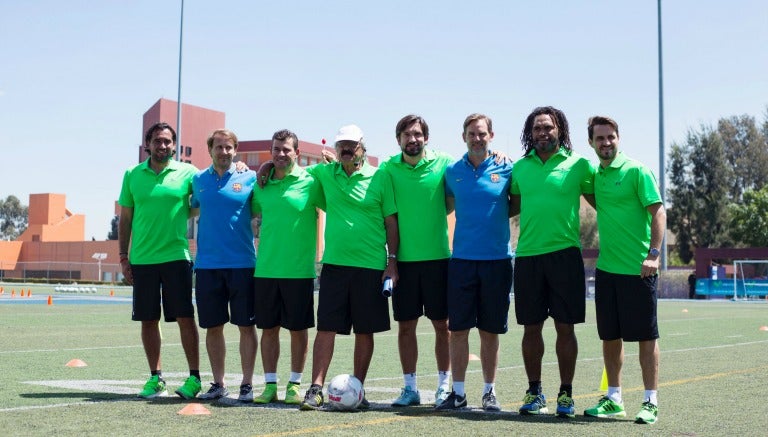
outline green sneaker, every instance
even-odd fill
[[[658,407],[654,404],[649,401],[645,401],[642,405],[640,412],[636,416],[635,423],[642,424],[653,424],[657,421],[658,413]]]
[[[161,379],[158,375],[152,375],[148,380],[143,387],[141,391],[138,395],[138,397],[148,399],[154,398],[160,396],[167,396],[168,394],[165,381]]]
[[[624,409],[623,403],[615,402],[606,396],[603,396],[594,407],[585,410],[583,415],[588,416],[601,418],[620,417],[625,417],[626,413]]]
[[[300,384],[292,382],[289,382],[286,389],[286,393],[284,403],[292,405],[300,405],[303,399],[300,394]]]
[[[196,376],[190,375],[185,381],[183,385],[174,392],[185,399],[190,400],[196,398],[197,394],[201,391],[201,382]]]
[[[259,404],[266,404],[278,401],[277,392],[277,383],[267,383],[261,395],[253,399],[253,402]]]

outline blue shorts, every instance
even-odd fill
[[[491,260],[474,260],[450,259],[448,270],[448,315],[450,331],[461,331],[470,329],[474,327],[490,333],[501,334],[506,333],[508,329],[508,317],[513,271],[511,259]]]
[[[161,315],[161,301],[165,322],[173,322],[179,317],[187,318],[194,317],[194,308],[192,302],[192,262],[185,260],[181,260],[157,264],[131,265],[134,279],[133,290],[133,306],[132,321],[150,321],[159,320]]]
[[[210,328],[222,325],[229,321],[233,324],[239,326],[255,326],[253,275],[255,268],[226,268],[222,269],[196,269],[196,299],[200,328]]]
[[[657,275],[643,278],[639,275],[624,275],[610,273],[597,269],[595,281],[595,300],[597,327],[600,340],[648,341],[659,338],[657,318]]]

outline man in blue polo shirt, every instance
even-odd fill
[[[499,335],[507,332],[507,318],[510,302],[509,295],[512,283],[512,272],[509,218],[509,188],[512,165],[506,160],[496,164],[488,147],[493,138],[492,120],[483,114],[471,114],[465,119],[462,137],[467,145],[468,151],[463,158],[448,166],[445,177],[447,209],[456,211],[456,223],[453,242],[453,252],[448,269],[448,310],[451,366],[453,373],[453,388],[447,399],[435,408],[448,410],[466,407],[467,403],[464,385],[469,352],[468,337],[470,328],[477,327],[481,344],[480,357],[485,385],[482,398],[483,409],[487,411],[500,411],[500,405],[496,398],[494,386],[498,361]]]
[[[250,203],[256,175],[253,171],[237,172],[233,160],[236,154],[238,141],[234,133],[223,128],[213,132],[206,142],[213,162],[211,166],[195,175],[192,182],[193,190],[190,207],[201,209],[198,223],[197,252],[195,268],[196,276],[196,299],[200,326],[207,329],[206,344],[214,380],[208,392],[200,395],[200,399],[212,400],[227,396],[228,391],[224,382],[226,345],[223,331],[225,323],[230,322],[239,327],[241,364],[243,375],[238,400],[245,402],[253,401],[252,381],[258,341],[255,326],[253,276],[255,261],[255,254]]]

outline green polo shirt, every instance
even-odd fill
[[[281,180],[269,179],[264,189],[254,188],[251,205],[252,214],[262,214],[258,251],[254,276],[270,278],[315,278],[315,259],[317,239],[317,207],[324,207],[320,186],[310,174],[295,164],[290,173]]]
[[[187,236],[187,225],[190,210],[189,197],[192,192],[192,178],[198,171],[193,165],[171,160],[167,167],[157,174],[149,167],[149,158],[125,172],[118,204],[124,207],[134,208],[130,254],[131,264],[154,264],[182,260],[191,260]]]
[[[604,271],[617,274],[640,275],[642,263],[649,251],[651,236],[651,216],[646,207],[662,202],[656,178],[646,166],[619,152],[607,168],[599,166],[595,178],[595,194],[597,206],[597,218],[600,241],[599,254],[596,267]]]
[[[340,163],[320,164],[307,169],[321,184],[326,203],[325,251],[322,262],[337,265],[383,270],[386,266],[386,235],[383,218],[398,212],[389,180],[384,173],[372,166],[366,161],[360,169],[348,176],[343,169]]]
[[[445,202],[444,176],[447,166],[456,159],[447,154],[427,149],[425,156],[414,167],[404,161],[401,154],[393,156],[379,168],[389,176],[397,206],[400,241],[397,257],[399,261],[423,261],[450,258]]]
[[[579,211],[581,194],[594,194],[594,168],[588,160],[573,152],[568,152],[562,146],[559,151],[543,163],[534,149],[515,163],[512,171],[511,194],[521,196],[520,226],[519,239],[515,256],[531,256],[554,252],[571,247],[580,247],[580,228]]]

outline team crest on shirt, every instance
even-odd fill
[[[234,183],[232,187],[234,192],[240,192],[242,189],[242,184],[240,183]]]
[[[492,174],[490,175],[491,179],[491,182],[496,183],[497,183],[500,181],[500,177],[499,174]]]

